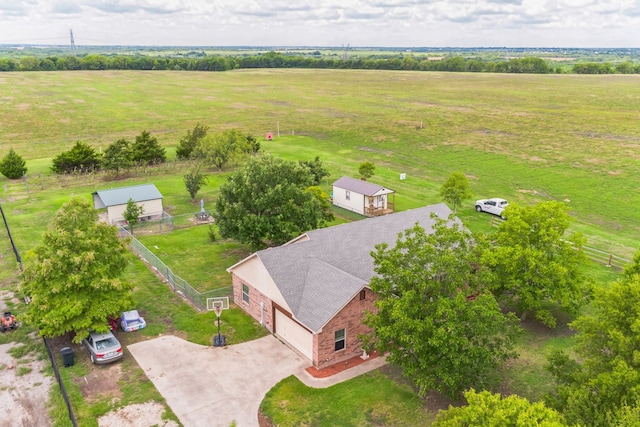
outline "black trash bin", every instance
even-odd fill
[[[73,366],[74,364],[74,350],[69,347],[65,347],[60,350],[63,359],[63,363],[65,367]]]

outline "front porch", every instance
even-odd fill
[[[369,217],[385,215],[394,212],[394,204],[392,203],[387,203],[387,207],[365,207],[364,210],[364,215]]]
[[[369,217],[385,215],[394,212],[395,200],[395,192],[390,192],[383,195],[372,196],[368,196],[365,198],[364,215]]]

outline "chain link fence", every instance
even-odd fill
[[[164,279],[175,292],[192,303],[198,309],[203,311],[207,309],[207,298],[228,297],[233,301],[233,291],[232,286],[228,286],[217,289],[204,292],[200,292],[194,288],[185,280],[172,272],[170,268],[152,252],[124,228],[120,228],[120,237],[130,237],[130,249],[140,258],[156,273]]]

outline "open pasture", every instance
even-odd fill
[[[636,173],[640,164],[640,76],[519,75],[338,70],[241,70],[221,73],[134,71],[19,73],[3,73],[0,78],[0,156],[12,147],[28,161],[29,173],[46,173],[51,159],[79,139],[102,149],[122,136],[132,140],[143,130],[150,130],[172,154],[181,136],[198,122],[210,126],[210,133],[234,127],[262,138],[267,130],[282,135],[274,143],[263,141],[263,149],[291,159],[309,159],[318,154],[332,173],[329,181],[343,174],[356,175],[358,163],[371,159],[378,166],[373,180],[398,190],[397,205],[402,209],[440,201],[438,190],[444,179],[455,170],[466,172],[477,197],[501,196],[522,204],[554,199],[568,202],[577,221],[573,228],[588,235],[591,245],[628,257],[637,250],[640,231],[636,206],[640,206],[640,176]],[[463,220],[477,218],[469,201],[459,212]],[[398,181],[400,171],[408,174],[408,181]]]

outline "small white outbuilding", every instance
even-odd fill
[[[373,183],[344,176],[333,183],[332,200],[333,205],[367,216],[378,216],[394,212],[395,196],[395,191]]]
[[[105,190],[100,190],[92,193],[94,206],[95,209],[106,209],[107,215],[107,222],[110,224],[119,224],[125,222],[124,215],[129,199],[133,200],[137,205],[142,207],[142,212],[139,218],[144,219],[151,219],[162,218],[163,214],[163,197],[154,184],[142,184],[144,185],[131,186]]]

